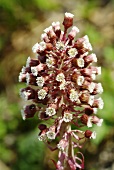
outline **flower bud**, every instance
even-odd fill
[[[31,59],[29,56],[26,62],[26,67],[28,67],[37,66],[39,63],[39,61],[35,59]]]
[[[46,33],[43,33],[41,36],[41,40],[42,40],[47,43],[50,41]]]
[[[101,126],[103,121],[103,119],[100,119],[96,116],[92,116],[92,123],[96,124],[97,126]]]
[[[23,74],[21,71],[19,74],[19,82],[26,82],[26,74]]]
[[[84,114],[83,114],[80,119],[83,124],[87,125],[88,119],[89,118],[88,115]]]
[[[89,64],[93,62],[97,62],[97,59],[96,54],[93,53],[87,56],[84,56],[85,63],[88,65]]]
[[[79,33],[79,29],[75,26],[73,26],[69,34],[68,35],[69,39],[72,40],[74,39],[77,33]]]
[[[27,85],[36,85],[36,77],[31,73],[29,74],[28,72],[26,75],[26,81]]]
[[[84,63],[85,63],[83,59],[84,58],[74,58],[72,61],[72,63],[75,67],[82,68],[84,67]]]
[[[95,95],[97,94],[101,94],[103,92],[103,88],[101,83],[96,83],[95,86],[94,91],[91,93]]]
[[[90,105],[91,107],[93,104],[94,100],[94,96],[90,95],[88,91],[87,90],[83,90],[85,91],[81,91],[83,92],[81,93],[79,98],[82,103],[86,103]]]
[[[85,109],[85,114],[89,115],[88,116],[92,114],[96,114],[97,110],[97,108],[88,107],[86,108]]]
[[[89,138],[92,139],[90,138],[95,139],[96,137],[96,132],[95,131],[93,132],[89,130],[86,130],[85,133],[85,137],[87,138]]]
[[[24,106],[22,111],[21,109],[21,112],[23,120],[26,120],[24,119],[28,118],[34,117],[35,114],[37,110],[36,111],[36,106],[33,104],[30,105]]]
[[[39,114],[39,118],[43,120],[48,120],[50,118],[49,115],[46,114],[46,112],[40,112]]]
[[[82,75],[76,73],[75,71],[72,75],[71,80],[77,84],[78,86],[82,86],[82,85],[84,82],[84,76],[80,76]]]
[[[64,18],[63,24],[66,29],[67,29],[73,25],[73,17],[74,15],[70,13],[67,13],[66,11]]]
[[[46,129],[48,127],[44,124],[40,124],[38,127],[41,131]]]
[[[33,53],[37,53],[40,49],[40,46],[37,42],[32,48]]]
[[[57,37],[56,38],[56,39],[60,38],[61,31],[60,26],[60,22],[54,22],[53,21],[52,26]]]
[[[20,89],[20,95],[23,99],[28,100],[36,98],[35,97],[35,90],[34,89],[30,87],[27,87],[23,89]]]
[[[40,63],[39,65],[32,67],[31,66],[31,71],[34,76],[37,76],[39,74],[37,73],[41,71],[44,70],[45,66],[45,64]]]
[[[94,107],[101,109],[103,109],[104,103],[102,99],[103,98],[97,98],[99,99],[94,99],[93,106]]]
[[[23,65],[21,72],[21,73],[25,74],[26,73],[31,73],[31,67],[24,67]]]
[[[47,140],[47,136],[46,133],[47,129],[44,129],[43,131],[42,129],[38,136],[39,141],[46,141]]]

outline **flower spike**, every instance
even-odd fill
[[[22,117],[24,120],[35,116],[36,112],[38,112],[38,118],[44,121],[38,127],[39,130],[38,139],[46,143],[49,148],[53,151],[57,149],[59,150],[58,159],[57,164],[52,158],[52,160],[55,165],[57,170],[69,170],[84,169],[84,155],[80,152],[84,142],[88,139],[96,139],[96,132],[91,130],[92,125],[102,126],[103,119],[98,118],[96,114],[99,109],[103,109],[104,103],[102,99],[99,95],[103,92],[103,88],[101,84],[96,79],[98,75],[101,75],[101,67],[95,66],[97,59],[96,54],[92,53],[92,46],[87,35],[86,35],[81,38],[76,38],[77,34],[80,30],[75,26],[73,26],[73,19],[74,15],[70,13],[66,12],[63,20],[64,32],[60,27],[60,21],[54,22],[53,21],[52,25],[45,29],[43,34],[41,36],[41,42],[36,43],[32,48],[33,53],[37,53],[37,57],[33,59],[29,56],[26,63],[26,66],[23,66],[21,71],[19,75],[19,82],[26,82],[27,87],[20,90],[20,96],[26,101],[32,102],[30,103],[32,104],[24,106],[21,111]],[[55,140],[56,145],[53,149],[50,144]],[[86,130],[80,130],[81,126],[86,126]],[[74,152],[75,148],[78,148],[79,152]],[[67,30],[71,27],[70,31]],[[49,121],[49,126],[48,123],[48,119]]]

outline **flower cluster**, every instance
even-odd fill
[[[92,48],[87,35],[86,35],[81,38],[76,38],[77,33],[79,33],[79,29],[75,26],[73,26],[73,19],[74,15],[70,13],[65,13],[63,24],[64,28],[64,32],[60,28],[60,22],[53,22],[51,26],[45,29],[43,34],[41,36],[41,42],[36,44],[32,47],[32,51],[37,55],[35,59],[28,57],[26,64],[22,69],[19,75],[19,82],[26,82],[27,87],[20,90],[20,94],[22,98],[26,100],[30,100],[32,103],[28,105],[24,106],[21,112],[24,120],[33,117],[38,112],[39,119],[46,121],[52,119],[54,123],[48,127],[43,124],[39,125],[40,132],[38,136],[38,140],[47,142],[51,141],[58,137],[59,141],[56,146],[59,150],[59,159],[56,165],[57,170],[62,170],[66,166],[68,170],[73,170],[77,168],[84,169],[84,160],[83,155],[79,152],[75,156],[73,150],[77,147],[81,149],[80,140],[90,138],[96,139],[96,133],[88,129],[90,127],[94,124],[98,126],[102,126],[103,119],[101,119],[96,116],[97,110],[103,108],[103,100],[97,95],[102,93],[103,91],[102,85],[96,81],[96,77],[101,74],[101,68],[92,64],[97,62],[97,58],[95,54],[91,52]],[[79,129],[81,130],[72,130],[70,126],[73,124]],[[82,132],[81,128],[83,126],[87,126],[87,130]],[[70,31],[67,30],[71,27]]]

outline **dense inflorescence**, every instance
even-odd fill
[[[48,127],[44,124],[40,124],[38,127],[40,131],[38,138],[40,140],[49,143],[57,137],[59,141],[56,146],[59,150],[59,159],[56,165],[57,170],[69,169],[73,170],[77,169],[84,169],[84,160],[83,156],[79,151],[75,156],[73,151],[75,147],[81,148],[80,140],[91,138],[96,139],[96,133],[88,129],[90,127],[94,124],[98,126],[102,126],[103,119],[101,119],[96,116],[97,110],[103,108],[103,100],[97,95],[102,93],[103,91],[102,85],[96,81],[96,76],[101,74],[101,68],[92,64],[97,62],[97,58],[95,54],[91,53],[92,49],[88,36],[86,35],[81,38],[76,38],[77,33],[79,33],[79,29],[75,26],[73,26],[73,14],[69,13],[65,13],[63,24],[64,28],[64,33],[60,28],[60,22],[53,22],[51,26],[45,29],[43,34],[41,36],[41,42],[35,44],[32,48],[33,53],[37,54],[35,59],[28,57],[26,64],[22,69],[19,76],[19,82],[26,82],[27,87],[20,90],[20,94],[23,99],[32,101],[31,104],[24,106],[21,112],[24,120],[33,117],[37,111],[39,119],[46,121],[52,119],[52,125]],[[87,130],[82,132],[81,128],[83,126],[87,126]],[[74,125],[76,128],[72,130],[71,125]],[[72,27],[68,34],[67,32],[70,27]]]

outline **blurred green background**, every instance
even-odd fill
[[[85,157],[85,170],[114,170],[114,47],[113,49],[114,41],[114,0],[63,0],[65,1],[57,0],[0,0],[0,170],[54,170],[54,166],[50,159],[51,158],[57,159],[57,152],[50,152],[44,144],[37,139],[38,129],[37,127],[40,122],[37,117],[29,120],[23,121],[21,117],[20,111],[24,103],[19,96],[19,89],[26,86],[24,84],[18,83],[18,75],[28,56],[34,56],[31,49],[34,44],[40,40],[40,36],[45,28],[51,25],[52,21],[58,21],[62,22],[65,12],[70,12],[74,14],[74,23],[80,30],[79,37],[88,34],[94,50],[98,58],[98,65],[102,67],[102,74],[99,78],[99,81],[102,82],[104,89],[102,96],[105,104],[104,109],[98,112],[99,117],[103,118],[104,120],[102,127],[98,127],[94,126],[93,129],[97,131],[97,139],[92,141],[87,142],[83,150]]]

